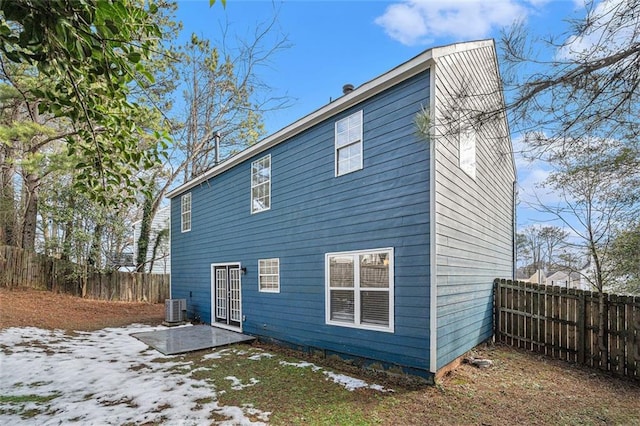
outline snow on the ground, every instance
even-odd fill
[[[294,362],[280,361],[279,363],[280,365],[297,367],[300,368],[304,368],[309,367],[314,371],[322,370],[322,367],[320,367],[312,363],[304,361],[298,362]]]
[[[248,359],[253,360],[260,360],[263,358],[273,358],[274,356],[275,355],[265,352],[260,352],[262,353],[257,353],[249,357],[248,358]]]
[[[210,369],[209,367],[198,367],[175,356],[165,356],[129,335],[133,333],[165,329],[134,324],[124,328],[109,328],[93,332],[75,332],[68,334],[60,330],[51,331],[31,327],[0,330],[0,395],[7,397],[35,396],[52,397],[49,402],[10,402],[5,398],[0,404],[0,424],[54,425],[73,423],[85,425],[110,425],[158,423],[173,425],[190,425],[211,424],[211,413],[217,413],[230,419],[219,424],[238,425],[261,425],[268,421],[270,412],[263,412],[248,404],[238,407],[219,405],[215,389],[211,384],[191,377],[194,372]],[[365,387],[384,392],[388,390],[379,385],[370,385],[361,380],[329,371],[312,363],[279,361],[280,364],[320,371],[328,378],[350,390]],[[265,352],[252,353],[242,350],[227,348],[203,355],[202,359],[218,359],[229,356],[251,355],[247,359],[258,361],[276,356]],[[239,390],[259,383],[259,378],[251,378],[247,384],[232,376],[226,376],[233,388]],[[38,414],[31,418],[21,419],[19,411],[35,410]],[[249,416],[262,422],[251,422]]]
[[[254,378],[250,378],[249,383],[243,384],[241,380],[234,376],[228,376],[224,379],[231,381],[231,388],[234,390],[239,390],[256,385],[260,381]]]
[[[138,325],[134,325],[124,328],[109,328],[94,332],[80,332],[70,335],[58,330],[52,331],[35,328],[11,328],[0,331],[0,394],[7,396],[36,395],[57,397],[46,403],[27,403],[24,409],[42,409],[43,404],[49,405],[45,412],[24,420],[15,414],[9,414],[17,407],[8,402],[0,402],[0,424],[92,424],[157,423],[188,425],[210,424],[211,413],[215,412],[230,417],[226,424],[254,424],[245,416],[248,414],[267,421],[269,416],[252,407],[222,407],[218,405],[215,392],[210,385],[189,377],[190,364],[178,361],[177,357],[165,356],[132,337],[131,333],[159,329]]]
[[[393,392],[393,389],[387,389],[380,385],[374,384],[369,384],[363,380],[351,377],[346,375],[334,373],[334,372],[326,370],[312,363],[304,361],[298,362],[279,361],[281,365],[298,367],[299,368],[311,367],[312,371],[317,371],[321,370],[325,376],[326,376],[334,382],[343,386],[350,391],[360,388],[368,388],[382,392]]]

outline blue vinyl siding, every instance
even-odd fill
[[[425,71],[364,102],[325,121],[191,189],[192,195],[192,225],[190,233],[180,233],[178,229],[172,229],[172,298],[186,298],[190,315],[196,314],[205,322],[211,322],[211,278],[210,267],[211,263],[240,262],[248,271],[242,278],[242,296],[243,332],[271,338],[305,347],[318,348],[354,357],[358,357],[429,371],[429,144],[417,136],[413,119],[423,106],[429,106],[429,72]],[[325,325],[325,253],[372,249],[393,247],[395,256],[395,332],[391,333]],[[363,169],[335,178],[334,147],[334,122],[363,109]],[[250,161],[271,153],[271,209],[252,215],[250,211]],[[258,259],[280,258],[280,294],[258,292]],[[172,198],[172,223],[180,223],[180,197]]]

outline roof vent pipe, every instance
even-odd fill
[[[220,132],[215,132],[214,136],[215,144],[215,156],[214,165],[218,165],[220,160],[220,139],[221,137]]]
[[[343,94],[346,95],[350,93],[354,90],[354,86],[351,84],[344,84],[342,90],[343,90]]]

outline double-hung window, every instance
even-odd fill
[[[326,254],[326,320],[327,324],[392,332],[394,331],[394,309],[393,248]]]
[[[181,231],[186,232],[191,230],[191,193],[187,193],[181,196]]]
[[[272,292],[277,293],[280,291],[279,272],[279,258],[273,258],[271,259],[260,259],[258,262],[259,284],[259,291],[264,292]]]
[[[270,208],[271,176],[271,156],[268,155],[252,162],[251,173],[251,214],[271,209]]]
[[[335,158],[336,176],[340,176],[363,168],[363,112],[359,111],[335,123]]]

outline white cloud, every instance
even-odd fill
[[[589,14],[590,27],[582,34],[569,36],[557,52],[556,58],[560,60],[570,60],[587,57],[596,58],[609,55],[637,42],[640,35],[640,14],[633,15],[631,8],[624,0],[604,0],[596,5]],[[584,0],[576,0],[576,7],[585,8]]]
[[[530,9],[523,3],[516,0],[405,0],[388,6],[384,14],[375,19],[375,23],[381,26],[390,37],[406,45],[424,44],[432,42],[436,37],[451,37],[462,40],[483,38],[489,36],[493,30],[499,27],[511,25],[515,21],[523,19],[530,13]],[[533,0],[525,3],[529,5],[544,3],[544,0]]]
[[[519,201],[518,210],[518,221],[521,225],[542,222],[549,222],[555,218],[540,211],[540,205],[556,205],[563,202],[562,197],[556,192],[544,187],[543,184],[549,176],[551,172],[551,168],[549,164],[538,159],[532,161],[524,155],[529,151],[523,136],[518,136],[513,139],[514,153],[518,175],[518,197]]]

